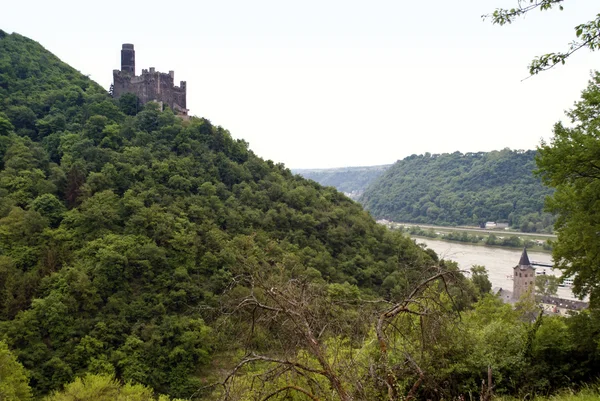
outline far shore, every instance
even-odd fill
[[[506,249],[513,250],[520,250],[520,248],[516,247],[503,246],[499,245],[489,245],[483,242],[474,243],[470,242],[465,242],[453,240],[449,240],[444,238],[434,238],[406,233],[408,235],[412,238],[420,238],[437,241],[441,241],[451,243],[466,245],[478,246],[490,248]],[[527,249],[532,251],[551,254],[552,250],[546,249],[538,245],[527,247]]]

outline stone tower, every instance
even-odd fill
[[[520,300],[521,296],[529,291],[530,296],[534,296],[535,292],[535,269],[532,265],[529,259],[525,248],[524,248],[518,265],[513,268],[513,300]]]
[[[121,52],[121,71],[126,72],[135,77],[135,52],[133,44],[123,44]]]
[[[174,71],[163,73],[156,71],[152,66],[149,70],[144,68],[140,76],[135,76],[135,52],[133,44],[123,44],[121,52],[121,70],[113,70],[113,97],[117,99],[126,93],[134,93],[143,105],[154,100],[162,106],[168,105],[175,113],[181,116],[187,116],[188,110],[186,107],[186,82],[181,80],[179,86],[174,86]]]

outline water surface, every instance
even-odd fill
[[[450,242],[425,238],[416,238],[417,243],[423,243],[433,250],[442,258],[457,262],[461,270],[468,270],[474,265],[484,265],[488,271],[489,278],[492,283],[493,287],[500,287],[512,291],[513,283],[512,279],[513,269],[518,263],[523,249],[503,248],[480,246],[456,242]],[[552,264],[552,259],[551,255],[547,253],[533,252],[528,252],[530,260],[540,262]],[[563,287],[559,287],[557,295],[563,298],[576,299],[569,288]],[[560,276],[560,271],[542,267],[536,266],[536,271],[544,271],[548,274]]]

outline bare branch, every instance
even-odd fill
[[[588,48],[591,52],[600,48],[600,14],[598,14],[595,19],[579,25],[575,26],[575,35],[577,39],[570,43],[567,52],[550,53],[539,56],[534,59],[528,67],[530,75],[527,79],[536,74],[551,69],[560,64],[565,64],[567,58],[577,51],[583,48]],[[491,14],[482,15],[483,20],[490,19],[493,24],[504,25],[513,23],[517,18],[521,17],[535,9],[543,10],[549,10],[557,7],[562,11],[564,0],[518,0],[517,7],[510,9],[497,9]]]
[[[284,391],[290,390],[294,390],[303,393],[314,401],[320,401],[316,396],[306,390],[303,389],[297,386],[292,385],[288,385],[273,392],[263,399],[263,401],[265,401],[271,398]]]

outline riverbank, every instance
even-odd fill
[[[426,238],[415,238],[416,243],[423,244],[437,253],[440,258],[456,262],[461,270],[469,272],[472,265],[482,265],[487,269],[490,281],[494,287],[512,290],[513,286],[512,276],[514,272],[513,269],[519,262],[523,250],[517,249],[495,247],[479,246],[475,244],[469,244]],[[528,250],[530,260],[534,263],[539,263],[547,265],[552,265],[552,258],[550,254]],[[569,287],[558,287],[557,297],[575,300],[576,298]],[[536,271],[549,275],[561,276],[561,272],[547,267],[540,266],[536,266]]]
[[[531,250],[550,253],[552,249],[551,241],[557,238],[552,234],[534,233],[524,233],[506,230],[487,230],[475,228],[434,226],[432,225],[419,225],[393,222],[381,220],[377,222],[393,230],[400,230],[408,234],[412,237],[425,238],[429,238],[452,242],[465,243],[480,246],[520,249],[525,247]]]
[[[525,246],[520,246],[516,247],[512,246],[494,245],[490,245],[483,242],[477,242],[475,243],[467,242],[465,243],[469,245],[489,248],[508,249],[520,249]],[[449,239],[445,237],[436,237],[422,236],[408,233],[411,238],[418,239],[432,239],[452,243],[464,244],[465,242],[456,240]],[[542,253],[551,254],[552,249],[547,246],[545,249],[543,245],[538,245],[534,243],[527,246],[527,249],[533,251]]]
[[[525,232],[507,229],[487,229],[474,227],[460,226],[440,226],[425,224],[421,224],[397,222],[392,222],[384,220],[378,220],[382,224],[388,223],[393,229],[395,226],[416,227],[420,227],[426,229],[430,229],[446,231],[458,231],[460,232],[465,231],[469,233],[477,233],[501,235],[507,234],[510,235],[520,235],[530,237],[536,239],[555,239],[557,235],[545,233]]]

